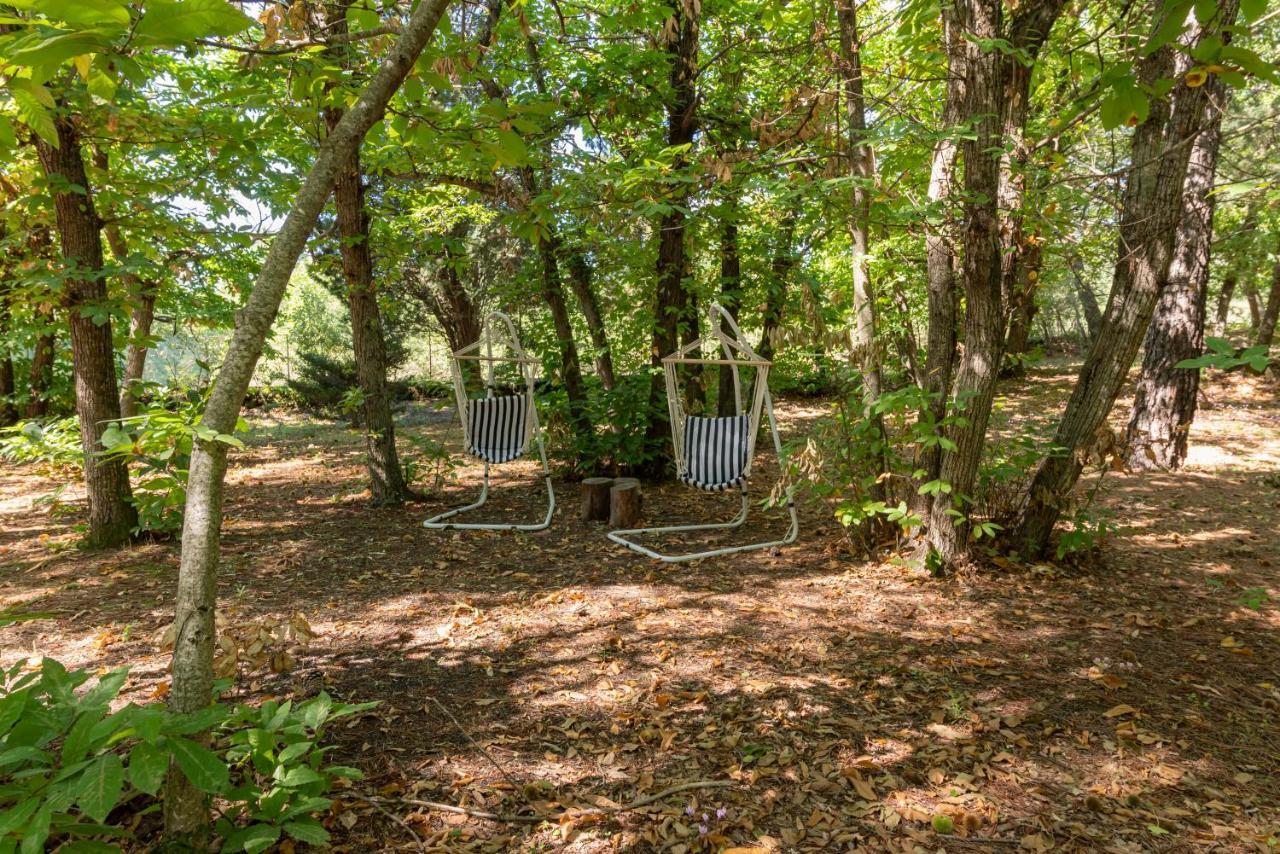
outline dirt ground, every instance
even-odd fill
[[[232,699],[328,693],[345,701],[381,700],[380,707],[332,732],[339,760],[363,768],[367,778],[342,792],[329,819],[338,850],[563,851],[1048,851],[1280,851],[1280,409],[1276,388],[1255,377],[1214,378],[1193,432],[1190,464],[1178,474],[1111,474],[1101,499],[1123,525],[1090,565],[994,568],[941,582],[896,564],[859,562],[844,554],[829,509],[805,506],[799,543],[782,549],[665,567],[609,543],[601,526],[578,521],[576,485],[556,482],[561,502],[551,530],[532,534],[426,531],[422,518],[474,495],[481,469],[472,464],[435,500],[398,509],[372,509],[365,503],[360,435],[336,425],[258,417],[249,448],[232,459],[220,575],[221,625],[240,633],[302,613],[317,634],[282,675],[244,663]],[[171,619],[178,546],[169,542],[86,556],[73,549],[80,507],[52,517],[35,499],[53,490],[59,477],[12,466],[0,472],[0,608],[46,615],[0,630],[0,663],[47,655],[81,667],[131,666],[130,699],[163,696],[168,661],[156,640]],[[646,519],[729,518],[735,498],[703,496],[673,485],[647,489]],[[1003,390],[1014,417],[1050,417],[1070,375],[1046,368]],[[496,478],[494,512],[539,517],[542,498],[531,465],[521,463]],[[785,433],[800,436],[825,409],[819,402],[781,402]],[[406,430],[459,443],[457,427],[436,419]],[[421,806],[415,800],[519,817],[505,822]],[[678,791],[633,809],[613,809],[691,782],[719,785]],[[784,530],[780,515],[766,512],[749,537]]]

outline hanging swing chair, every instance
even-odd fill
[[[781,463],[782,449],[768,387],[768,374],[772,363],[759,355],[746,343],[733,317],[718,304],[712,303],[709,313],[710,333],[662,359],[678,479],[706,492],[723,492],[737,487],[741,494],[741,511],[729,522],[618,530],[607,533],[610,539],[634,551],[670,564],[773,547],[793,543],[798,535],[798,520],[791,489],[786,490],[785,499],[790,521],[789,529],[782,539],[680,554],[664,554],[630,539],[636,535],[739,529],[746,523],[749,507],[747,486],[762,412],[766,414],[776,453]],[[679,365],[712,364],[732,370],[735,415],[712,417],[686,415],[676,377]],[[741,368],[755,369],[749,412],[744,413]],[[701,353],[704,344],[719,348],[723,358],[703,358]],[[721,319],[731,334],[721,329]]]
[[[465,506],[440,513],[424,522],[425,528],[443,530],[456,529],[502,531],[537,531],[549,527],[555,507],[555,497],[538,419],[534,391],[537,360],[527,355],[520,342],[511,319],[505,313],[496,311],[487,316],[479,340],[451,354],[451,369],[458,412],[468,455],[484,462],[483,484],[478,500]],[[444,521],[483,506],[488,498],[490,466],[515,460],[525,455],[536,441],[548,498],[545,519],[535,523],[459,522]],[[472,399],[467,392],[464,362],[477,362],[485,379],[484,397]],[[499,391],[496,369],[498,365],[514,366],[523,384],[523,391]],[[510,355],[500,355],[504,349]]]

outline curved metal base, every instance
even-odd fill
[[[443,512],[424,521],[424,527],[434,530],[449,530],[454,529],[467,530],[512,531],[539,531],[549,527],[555,510],[555,496],[550,473],[544,468],[544,481],[548,495],[548,508],[544,519],[538,523],[451,523],[442,521],[476,509],[484,505],[487,501],[489,486],[489,464],[486,462],[481,493],[477,501],[464,506]]]
[[[798,519],[793,500],[789,498],[787,504],[790,520],[790,526],[784,538],[779,540],[728,547],[687,554],[674,555],[662,553],[628,539],[629,535],[672,533],[740,528],[746,522],[749,508],[748,495],[744,489],[741,496],[741,510],[730,522],[682,525],[652,528],[623,529],[606,533],[609,539],[638,553],[666,563],[678,563],[786,545],[796,541],[798,534]]]

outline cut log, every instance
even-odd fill
[[[639,480],[629,478],[620,478],[613,481],[610,491],[610,502],[609,525],[613,529],[635,527],[640,519],[642,496]]]
[[[611,478],[601,477],[592,477],[583,479],[581,484],[582,498],[581,518],[585,521],[604,521],[609,519],[610,513],[610,490],[615,481]]]

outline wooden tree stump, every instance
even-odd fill
[[[610,516],[610,489],[614,482],[613,478],[599,477],[584,478],[581,484],[582,503],[581,512],[581,518],[585,521],[607,521]]]
[[[631,478],[620,478],[614,480],[609,492],[610,501],[609,526],[614,529],[635,527],[640,519],[642,496],[639,480]]]

